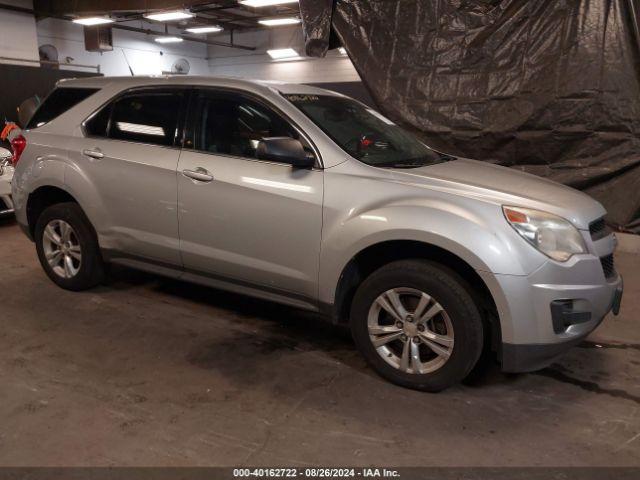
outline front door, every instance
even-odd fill
[[[178,166],[178,193],[180,244],[185,270],[206,274],[243,285],[299,295],[309,299],[316,299],[322,220],[323,174],[321,169],[293,169],[290,164],[261,161],[256,158],[257,145],[262,138],[276,136],[300,137],[290,123],[263,102],[242,94],[203,89],[195,92],[191,102],[189,128]]]

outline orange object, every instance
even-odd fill
[[[19,128],[15,123],[11,122],[7,122],[5,126],[0,134],[0,139],[4,141],[5,140],[6,140],[10,133],[12,131]]]
[[[504,208],[504,211],[507,218],[510,222],[515,223],[527,223],[528,221],[528,217],[524,213],[514,210],[508,208]]]

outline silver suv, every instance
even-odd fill
[[[592,331],[610,310],[618,313],[623,284],[613,265],[614,237],[604,224],[604,207],[583,193],[537,177],[474,160],[455,158],[432,150],[379,113],[348,97],[309,86],[205,77],[87,78],[60,82],[26,126],[21,150],[15,156],[16,167],[12,190],[18,222],[35,244],[43,269],[58,286],[71,290],[87,289],[102,282],[107,261],[319,312],[338,323],[349,323],[357,347],[377,373],[396,384],[429,391],[439,391],[467,377],[483,353],[495,352],[505,371],[518,372],[540,369]]]

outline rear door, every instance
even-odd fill
[[[73,138],[70,150],[81,172],[95,188],[95,196],[102,217],[95,221],[103,248],[152,261],[181,266],[178,235],[176,170],[179,156],[177,137],[180,127],[180,116],[185,107],[188,90],[181,88],[163,88],[133,89],[120,95],[89,118],[84,124],[85,138]]]

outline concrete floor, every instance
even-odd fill
[[[296,310],[126,270],[118,270],[110,285],[80,294],[61,291],[47,279],[37,263],[34,248],[11,221],[0,226],[0,466],[84,465],[209,466],[271,465],[496,466],[570,465],[640,466],[640,257],[621,253],[616,261],[625,276],[626,290],[621,317],[607,319],[586,344],[574,349],[554,366],[536,374],[507,376],[494,369],[475,386],[459,386],[439,394],[426,394],[395,387],[373,374],[354,350],[348,333]]]

